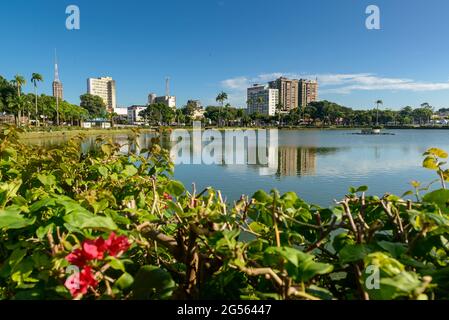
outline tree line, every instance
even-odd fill
[[[57,102],[55,97],[42,94],[38,95],[38,87],[40,83],[44,81],[42,75],[34,72],[30,78],[30,82],[33,86],[34,92],[30,93],[24,93],[23,89],[27,82],[26,78],[20,75],[16,75],[10,82],[0,75],[0,115],[10,115],[14,116],[14,121],[16,125],[31,124],[40,125],[57,124],[59,118],[61,124],[79,125],[80,121],[92,118],[107,116],[106,105],[100,97],[87,94],[80,96],[81,101],[80,105],[76,105],[63,100]]]

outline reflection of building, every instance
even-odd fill
[[[303,108],[307,107],[311,102],[314,102],[318,100],[318,84],[317,80],[308,80],[303,79],[299,80],[299,96],[300,106]]]
[[[314,175],[316,172],[316,157],[317,155],[316,148],[302,148],[298,149],[298,169],[299,167],[298,175]]]
[[[297,151],[298,151],[296,147],[280,147],[279,150],[279,174],[282,176],[296,176],[298,171],[297,169],[298,165],[298,158]]]
[[[316,149],[314,148],[281,147],[279,149],[279,163],[278,174],[281,176],[295,176],[314,175],[316,172]]]
[[[87,93],[93,95],[100,96],[106,105],[108,112],[112,112],[116,107],[116,84],[114,80],[110,77],[101,77],[99,78],[89,78],[87,81]]]
[[[269,82],[269,86],[274,89],[278,89],[279,93],[279,102],[282,106],[282,111],[289,111],[298,108],[298,80],[295,79],[293,80],[283,77],[281,77],[276,80]]]
[[[247,89],[247,98],[248,110],[249,114],[258,113],[260,114],[274,116],[276,113],[276,107],[278,103],[279,99],[279,91],[276,89],[270,88],[266,85],[256,85]]]

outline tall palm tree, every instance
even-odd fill
[[[427,120],[430,123],[432,116],[434,112],[433,108],[429,103],[425,102],[421,104],[421,108],[423,108],[425,112]]]
[[[43,81],[43,76],[37,73],[33,73],[31,78],[31,82],[32,82],[34,86],[35,96],[35,121],[36,121],[35,125],[37,126],[38,124],[38,104],[37,87],[37,83]]]
[[[16,88],[17,90],[17,96],[20,97],[21,97],[21,93],[22,85],[23,87],[26,83],[26,81],[24,77],[20,75],[16,74],[14,78],[11,82]],[[18,123],[20,127],[21,121],[21,110],[19,106],[18,115]]]
[[[376,126],[380,125],[379,124],[379,105],[383,105],[383,101],[381,100],[377,100],[376,103]]]
[[[221,122],[221,112],[225,101],[228,100],[228,96],[227,93],[222,91],[222,92],[219,93],[216,98],[216,101],[220,103],[219,116],[219,126]]]

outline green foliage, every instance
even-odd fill
[[[80,96],[80,100],[81,100],[80,106],[86,110],[91,118],[105,118],[107,113],[106,106],[102,98],[101,97],[89,94],[85,94]]]
[[[143,110],[138,114],[145,119],[145,121],[149,122],[150,124],[169,125],[174,121],[176,113],[174,109],[162,103],[150,104],[145,110]]]
[[[445,189],[433,191],[414,201],[387,194],[382,197],[366,195],[367,187],[351,188],[349,194],[333,208],[323,208],[308,204],[292,192],[285,193],[257,191],[252,197],[243,197],[232,206],[226,205],[218,191],[208,188],[199,193],[191,193],[179,182],[172,179],[173,168],[168,152],[154,144],[142,154],[120,154],[122,146],[98,137],[96,148],[83,155],[80,146],[83,137],[77,137],[60,147],[40,147],[19,143],[14,127],[4,127],[0,133],[0,299],[68,299],[72,297],[67,286],[70,255],[89,248],[95,241],[110,241],[115,233],[126,238],[130,245],[124,254],[111,254],[89,263],[97,270],[92,276],[90,289],[76,294],[74,298],[95,299],[378,299],[446,299],[449,295],[449,214],[448,209],[449,195]],[[435,157],[438,170],[444,170],[439,159],[448,155],[432,148],[424,155]],[[136,131],[130,138],[131,143],[140,134]]]

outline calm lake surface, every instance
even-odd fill
[[[431,182],[437,177],[433,172],[422,168],[422,153],[431,147],[438,147],[449,151],[449,130],[392,130],[384,131],[394,135],[354,135],[360,130],[278,130],[278,146],[268,152],[271,162],[267,164],[218,164],[208,165],[178,164],[175,170],[175,179],[182,181],[188,189],[195,182],[198,192],[209,185],[221,191],[228,202],[238,199],[242,194],[251,195],[260,188],[269,191],[274,188],[282,192],[293,191],[307,201],[324,206],[332,205],[334,199],[340,199],[347,193],[350,186],[368,185],[370,194],[382,195],[386,192],[402,195],[406,191],[411,189],[410,181],[415,180],[425,183]],[[63,138],[54,139],[50,138],[42,140],[30,139],[26,141],[44,145],[65,143]],[[147,147],[154,134],[145,134],[140,137],[140,147]],[[112,137],[119,143],[126,143],[127,135],[117,135]],[[92,146],[94,138],[88,138],[82,148],[88,148]],[[168,138],[163,140],[163,147],[173,148],[174,143],[170,143]]]

